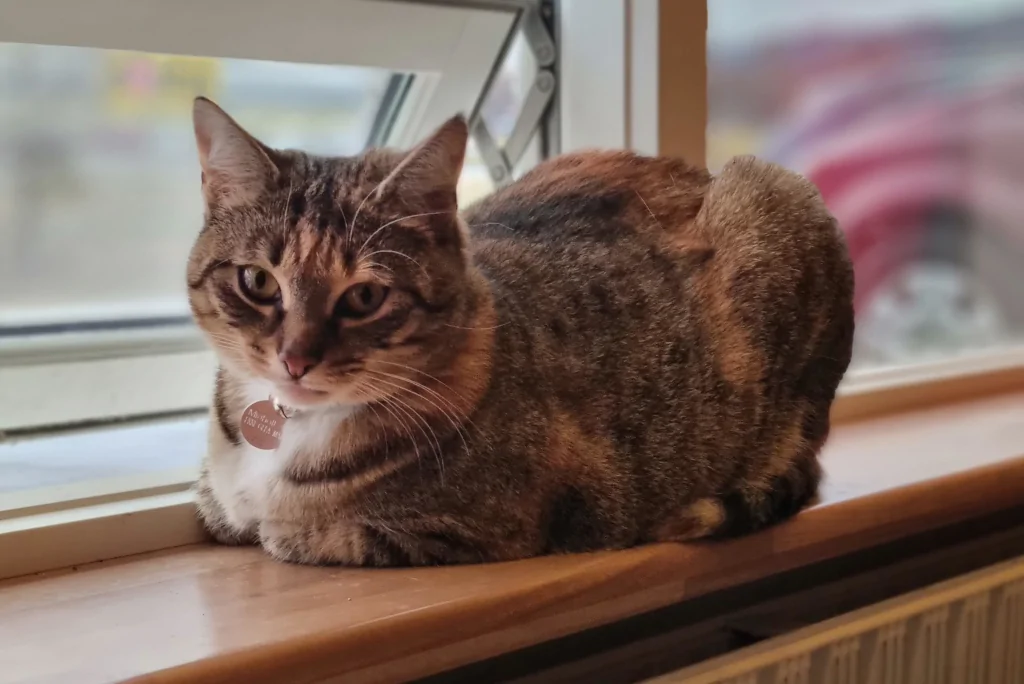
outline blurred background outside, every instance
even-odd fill
[[[1020,342],[1024,337],[1024,52],[1024,3],[1019,0],[861,0],[844,4],[813,0],[713,0],[709,1],[708,63],[709,93],[708,165],[713,171],[734,154],[753,153],[805,173],[818,186],[846,234],[855,266],[857,282],[856,367],[912,364]]]
[[[0,331],[101,320],[162,318],[185,315],[184,270],[187,254],[202,222],[200,177],[191,124],[191,101],[197,93],[217,101],[245,127],[269,145],[336,155],[356,155],[365,148],[382,116],[405,89],[392,87],[393,73],[371,68],[158,55],[82,48],[0,43],[0,292]],[[484,112],[499,142],[510,133],[533,68],[525,45],[518,41]],[[470,202],[493,189],[489,174],[472,146],[460,186],[461,201]]]
[[[857,367],[909,364],[1013,344],[1024,336],[1024,302],[1020,277],[1024,256],[1024,0],[863,0],[857,3],[824,3],[813,0],[714,0],[709,3],[708,65],[709,79],[708,165],[715,171],[732,155],[751,152],[803,172],[818,185],[847,235],[857,274]],[[333,154],[356,154],[368,144],[390,97],[400,97],[392,73],[368,68],[166,56],[68,47],[0,44],[0,313],[0,335],[53,324],[186,315],[183,278],[186,255],[201,221],[199,178],[189,115],[194,94],[210,95],[267,144]],[[518,40],[483,113],[499,142],[508,135],[536,66]],[[487,193],[494,187],[475,150],[471,151],[460,189],[464,204]]]

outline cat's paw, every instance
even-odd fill
[[[259,525],[259,543],[268,554],[280,561],[302,564],[320,564],[326,562],[318,558],[310,544],[311,531],[291,523],[264,521]]]
[[[281,535],[273,536],[263,535],[260,539],[260,545],[272,557],[280,561],[299,564],[318,564],[317,560],[309,553],[309,549],[294,537],[289,535]]]
[[[265,521],[260,524],[259,539],[261,546],[274,558],[290,563],[325,565],[365,565],[365,541],[360,527],[338,522],[322,527],[316,527],[297,523],[277,521]]]
[[[259,542],[257,531],[255,526],[245,530],[241,530],[225,524],[211,524],[208,522],[204,522],[204,526],[207,533],[218,543],[230,546],[245,546],[254,545]]]
[[[395,541],[368,526],[346,521],[335,521],[319,526],[311,526],[279,521],[265,521],[260,524],[259,539],[261,546],[272,556],[281,561],[303,564],[365,566],[384,567],[434,564],[433,560],[421,554],[412,557]]]
[[[210,496],[200,497],[198,503],[199,520],[209,536],[218,543],[231,546],[254,545],[258,543],[258,532],[255,522],[244,526],[235,525],[228,519],[220,505]]]

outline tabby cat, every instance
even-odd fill
[[[752,158],[735,158],[715,177],[678,159],[645,157],[626,151],[576,153],[551,159],[459,215],[456,190],[467,143],[467,121],[454,117],[412,151],[372,150],[358,157],[328,157],[268,148],[213,103],[200,97],[194,108],[206,219],[187,265],[191,310],[219,357],[207,458],[198,487],[201,517],[212,536],[226,544],[259,544],[274,557],[293,562],[385,566],[482,562],[746,533],[787,518],[813,499],[821,474],[817,456],[829,431],[829,407],[849,362],[853,332],[852,269],[841,234],[813,185],[795,174]],[[248,405],[270,398],[279,404],[283,425],[277,449],[261,450],[244,441],[240,421]]]

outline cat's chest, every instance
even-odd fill
[[[239,529],[248,530],[265,518],[270,499],[281,486],[281,475],[296,458],[327,457],[326,451],[345,416],[339,414],[298,416],[287,420],[283,426],[280,445],[272,450],[259,449],[245,442],[212,459],[209,468],[210,483],[216,498],[220,503],[229,522]]]

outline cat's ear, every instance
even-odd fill
[[[216,104],[205,98],[199,97],[194,100],[193,119],[197,145],[202,172],[203,189],[207,202],[227,206],[234,206],[254,202],[277,178],[279,171],[270,158],[264,146],[240,126]]]
[[[381,195],[393,192],[401,195],[406,203],[414,204],[424,212],[453,212],[457,211],[456,187],[463,166],[468,138],[468,127],[465,117],[458,115],[445,122],[429,137],[409,152],[381,184]]]

